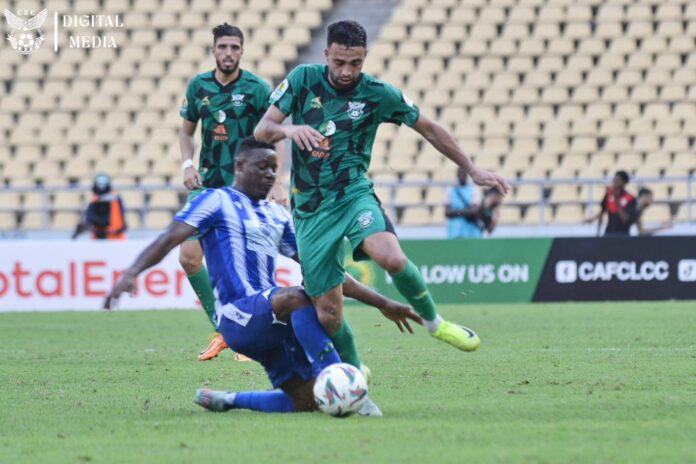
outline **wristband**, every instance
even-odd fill
[[[185,170],[190,167],[194,167],[194,163],[192,159],[186,159],[182,164],[182,169]]]

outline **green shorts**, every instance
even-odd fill
[[[189,193],[187,197],[186,202],[183,208],[182,209],[189,205],[193,200],[203,193],[206,189],[204,188],[199,188],[191,191]],[[185,239],[185,241],[191,241],[198,240],[199,238],[199,234],[194,234]]]
[[[367,236],[380,232],[388,231],[393,233],[394,229],[376,197],[372,195],[366,195],[352,201],[344,203],[333,208],[319,212],[307,218],[294,218],[299,256],[302,268],[305,290],[309,296],[317,297],[344,282],[344,260],[345,256],[344,245],[344,237],[349,240],[355,261],[370,259],[359,248]]]

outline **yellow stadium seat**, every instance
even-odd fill
[[[20,228],[26,230],[32,230],[45,229],[48,224],[48,214],[41,212],[33,211],[31,212],[27,212],[23,214],[20,225]]]
[[[422,226],[431,223],[431,213],[429,207],[417,206],[412,206],[404,209],[400,223],[400,224],[404,226]]]
[[[81,214],[76,211],[57,211],[53,216],[51,224],[51,228],[55,230],[73,230],[80,220]]]
[[[17,213],[13,212],[5,211],[0,211],[0,230],[5,231],[13,230],[17,229]]]
[[[584,211],[582,206],[578,205],[558,205],[556,209],[553,220],[554,224],[581,224],[585,217]]]
[[[533,225],[548,224],[552,223],[552,214],[551,207],[547,205],[543,208],[537,205],[532,205],[527,207],[521,224],[528,225]]]
[[[148,208],[168,208],[172,209],[177,208],[181,205],[181,202],[178,195],[176,191],[172,190],[156,190],[149,193]]]
[[[146,229],[162,229],[169,225],[171,221],[173,214],[169,211],[148,211],[145,216],[142,226]]]
[[[395,194],[394,200],[394,204],[401,205],[418,205],[423,203],[423,189],[419,187],[401,186],[403,187],[397,187]]]

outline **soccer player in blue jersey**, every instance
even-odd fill
[[[136,258],[107,297],[104,307],[109,308],[120,295],[134,290],[136,275],[162,260],[170,250],[194,234],[198,234],[208,266],[212,286],[216,294],[216,320],[220,332],[231,349],[250,357],[263,365],[274,388],[281,390],[257,392],[216,392],[209,390],[198,390],[195,402],[211,410],[218,411],[239,408],[268,412],[306,411],[315,409],[312,392],[313,380],[321,369],[340,360],[317,316],[315,309],[301,287],[279,288],[274,280],[275,260],[278,253],[297,259],[297,246],[291,217],[284,208],[265,199],[276,179],[277,157],[273,146],[253,139],[244,139],[237,154],[235,182],[233,186],[206,190],[181,210],[167,229]],[[408,319],[419,322],[419,318],[409,307],[380,295],[346,275],[344,294],[378,308],[403,331],[403,327],[412,332]],[[369,400],[362,414],[367,415],[380,415],[379,409]]]

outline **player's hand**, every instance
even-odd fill
[[[202,180],[198,171],[195,167],[192,166],[185,169],[184,174],[184,179],[183,183],[187,190],[191,191],[202,187]]]
[[[402,333],[404,333],[404,326],[412,335],[414,332],[408,320],[410,320],[422,325],[422,320],[420,316],[414,312],[411,307],[395,301],[390,300],[387,304],[379,308],[379,309],[386,318],[392,320],[397,326]]]
[[[474,168],[469,174],[473,182],[481,186],[494,187],[505,196],[509,191],[510,187],[502,177],[490,171],[478,168]]]
[[[276,182],[271,189],[268,196],[269,200],[284,206],[287,206],[288,200],[287,193],[284,188],[280,182]]]
[[[103,308],[110,311],[123,293],[133,294],[135,290],[135,282],[136,276],[128,272],[125,272],[107,296],[104,302]]]
[[[286,136],[294,141],[300,149],[308,151],[320,144],[325,137],[318,131],[310,126],[302,125],[284,125],[282,126]]]

